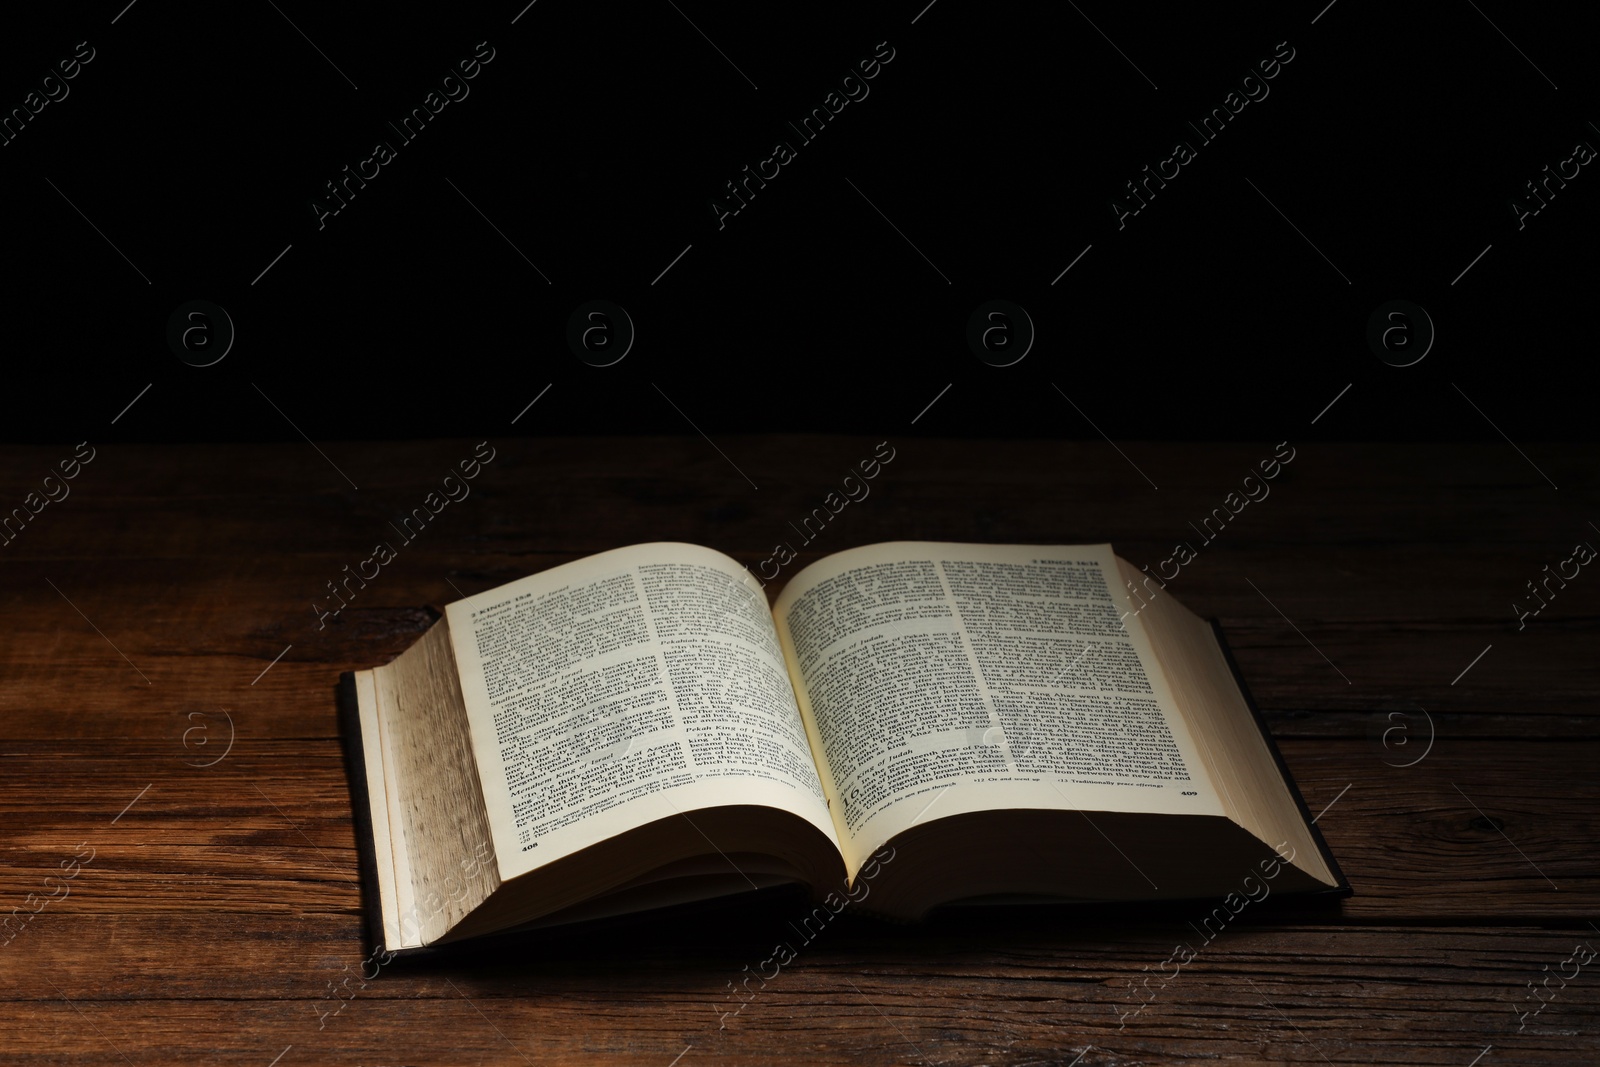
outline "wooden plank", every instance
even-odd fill
[[[1478,928],[1276,927],[1243,914],[1209,941],[1184,923],[1110,922],[1091,928],[1011,916],[949,923],[932,934],[840,919],[805,944],[773,910],[766,931],[739,924],[730,936],[707,914],[709,929],[688,931],[643,922],[596,936],[550,938],[472,957],[366,966],[350,921],[271,919],[242,924],[129,917],[96,926],[64,919],[40,931],[33,957],[47,981],[13,975],[0,1000],[0,1027],[8,1036],[8,1062],[24,1065],[121,1052],[134,1064],[178,1061],[262,1065],[292,1045],[282,1063],[614,1062],[662,1067],[678,1056],[783,1062],[1016,1064],[1080,1062],[1100,1065],[1156,1062],[1468,1064],[1489,1045],[1502,1063],[1587,1063],[1600,1047],[1600,981],[1571,960],[1576,946],[1600,941],[1588,927],[1510,931]],[[1538,1013],[1527,983],[1577,972]],[[777,943],[790,943],[796,955],[786,968],[768,962]]]
[[[21,716],[17,728],[30,737],[29,715],[116,711],[144,687],[206,695],[212,703],[263,685],[288,698],[285,676],[296,663],[322,664],[327,675],[388,661],[426,629],[434,606],[567,560],[566,554],[480,556],[459,548],[447,553],[416,553],[400,558],[324,623],[312,606],[337,607],[324,585],[360,556],[276,556],[264,545],[253,567],[215,560],[62,561],[0,568],[0,602],[8,605],[12,639],[0,648],[0,707]],[[1279,547],[1238,562],[1239,570],[1197,572],[1173,593],[1204,614],[1219,614],[1248,682],[1265,708],[1357,712],[1417,707],[1452,715],[1555,715],[1593,708],[1595,677],[1568,667],[1584,661],[1600,631],[1600,616],[1582,613],[1600,592],[1577,584],[1543,616],[1519,632],[1509,611],[1497,619],[1486,613],[1489,598],[1529,567],[1485,578],[1505,557],[1496,550],[1467,554],[1429,590],[1404,586],[1422,573],[1411,561],[1424,550],[1389,551],[1390,565],[1370,568],[1360,583],[1337,571],[1290,573],[1301,553]],[[1462,595],[1454,570],[1479,576],[1471,595]],[[58,684],[64,670],[84,682],[69,689]],[[1429,608],[1458,613],[1430,620]],[[282,653],[272,675],[255,680]],[[1271,603],[1248,584],[1273,591]],[[745,551],[744,561],[753,566],[762,557]],[[301,681],[315,691],[317,679],[307,674]]]
[[[348,792],[338,743],[329,740],[267,739],[243,732],[225,760],[207,769],[183,765],[181,743],[110,740],[9,742],[6,777],[0,788],[0,815],[11,830],[0,854],[0,901],[39,891],[44,877],[83,840],[99,851],[81,889],[51,908],[64,912],[184,911],[199,894],[213,912],[359,910]],[[1356,892],[1331,919],[1321,907],[1300,909],[1314,921],[1421,922],[1491,916],[1502,923],[1581,919],[1593,914],[1600,895],[1600,856],[1576,843],[1600,840],[1600,782],[1590,770],[1600,756],[1600,741],[1465,741],[1442,735],[1414,766],[1402,766],[1424,751],[1361,741],[1285,739],[1280,746],[1313,814],[1322,813],[1318,823]]]
[[[363,473],[354,491],[307,446],[284,444],[201,450],[163,446],[108,446],[80,475],[69,498],[47,506],[4,551],[16,559],[121,557],[240,558],[239,546],[271,543],[277,550],[314,551],[335,544],[365,552],[393,519],[416,507],[474,447],[469,441],[345,444],[345,461]],[[625,536],[703,537],[765,549],[814,508],[874,446],[867,441],[778,436],[724,441],[768,483],[757,493],[699,438],[507,440],[459,502],[448,504],[417,540],[468,538],[486,550],[595,552]],[[1103,444],[1070,442],[906,440],[870,486],[870,495],[838,517],[862,542],[904,536],[907,529],[936,525],[939,537],[1024,541],[1116,540],[1145,562],[1180,539],[1201,540],[1193,526],[1227,499],[1269,447],[1228,445],[1193,448],[1153,445],[1165,468],[1159,493],[1116,464]],[[1310,447],[1217,535],[1214,549],[1286,540],[1319,545],[1318,564],[1346,564],[1356,559],[1342,549],[1406,543],[1458,547],[1487,543],[1523,545],[1556,553],[1593,534],[1582,514],[1528,472],[1504,469],[1500,445],[1321,445]],[[52,453],[37,449],[0,456],[0,501],[23,502]],[[1565,494],[1579,499],[1596,489],[1597,449],[1589,445],[1563,445]]]
[[[764,497],[704,462],[705,444],[693,438],[609,442],[515,441],[473,483],[473,495],[446,511],[329,626],[321,627],[311,604],[344,572],[474,444],[466,441],[344,446],[373,472],[362,495],[332,477],[308,481],[303,463],[321,459],[293,444],[202,450],[157,446],[106,447],[66,501],[50,505],[5,552],[0,587],[17,639],[0,651],[4,707],[56,716],[67,690],[53,684],[63,667],[78,675],[107,666],[106,683],[74,687],[71,699],[127,701],[138,683],[210,693],[213,685],[241,686],[292,644],[286,659],[365,667],[393,656],[426,626],[422,608],[505,581],[603,547],[664,536],[718,544],[754,567],[869,442],[785,437],[736,441],[775,473]],[[1449,699],[1454,714],[1555,714],[1594,697],[1594,685],[1563,665],[1580,662],[1596,635],[1600,593],[1578,579],[1521,632],[1511,606],[1544,565],[1558,563],[1585,523],[1556,510],[1555,495],[1503,467],[1496,447],[1317,445],[1285,470],[1272,496],[1247,510],[1172,583],[1171,591],[1200,613],[1222,617],[1258,698],[1267,706],[1352,712]],[[1112,539],[1131,560],[1157,565],[1227,488],[1216,472],[1250,468],[1260,448],[1155,446],[1173,474],[1163,493],[1133,491],[1111,480],[1091,443],[991,442],[979,450],[959,442],[916,440],[874,481],[873,495],[844,514],[801,554],[802,563],[851,545],[896,537],[1064,541]],[[1,484],[24,493],[50,449],[20,449],[0,456]],[[190,658],[208,653],[240,660],[198,680],[186,677]],[[1568,488],[1583,490],[1594,476],[1580,463]],[[1489,645],[1497,646],[1456,685],[1450,683]],[[1040,477],[1062,482],[1061,491],[1039,492]],[[1584,445],[1570,453],[1587,461],[1597,450]]]
[[[386,663],[424,631],[432,616],[420,606],[388,610],[350,608],[335,633],[318,634],[314,627],[226,638],[213,628],[209,640],[236,643],[235,650],[190,656],[145,637],[131,619],[125,628],[106,630],[116,648],[74,616],[50,639],[16,634],[0,653],[0,714],[5,714],[7,737],[35,740],[99,735],[166,736],[188,712],[247,714],[267,736],[332,736],[332,688],[340,672]],[[1564,666],[1585,661],[1596,638],[1582,634],[1548,635],[1521,646],[1496,642],[1491,634],[1450,638],[1438,652],[1427,685],[1415,680],[1423,665],[1399,648],[1382,653],[1385,663],[1375,668],[1358,653],[1343,660],[1363,682],[1349,687],[1294,633],[1262,634],[1243,625],[1227,624],[1248,684],[1279,735],[1358,737],[1388,723],[1390,712],[1413,718],[1420,730],[1431,716],[1437,732],[1463,737],[1595,736],[1596,683],[1583,672]],[[1356,633],[1317,645],[1332,656],[1351,652],[1363,638]],[[1489,644],[1495,645],[1456,687],[1448,680]]]

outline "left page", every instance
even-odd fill
[[[657,819],[719,805],[763,805],[795,813],[833,840],[838,840],[765,598],[743,567],[720,552],[683,543],[655,543],[619,549],[562,565],[449,605],[446,609],[501,879],[511,878]]]

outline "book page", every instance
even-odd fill
[[[446,608],[501,878],[506,880],[648,822],[717,805],[764,805],[794,812],[834,840],[835,831],[764,595],[745,569],[729,557],[701,546],[657,543],[619,549],[569,563],[452,604]]]
[[[411,948],[438,940],[492,894],[498,885],[491,865],[475,861],[490,850],[491,840],[481,798],[482,792],[461,699],[447,622],[441,619],[395,660],[370,672],[372,713],[363,730],[363,747],[379,755],[387,810],[385,820],[395,887],[397,938],[385,943]],[[375,849],[381,838],[375,829]]]
[[[893,835],[929,819],[998,807],[1223,815],[1222,805],[1138,620],[1122,614],[1117,561],[1110,546],[1005,546],[898,541],[841,552],[804,569],[783,589],[774,613],[813,746],[822,756],[823,776],[851,874]]]
[[[403,851],[397,856],[391,837],[390,828],[397,813],[391,808],[392,780],[386,780],[389,762],[384,759],[383,750],[386,741],[382,734],[378,710],[374,670],[354,671],[354,678],[367,800],[369,821],[373,836],[373,859],[382,921],[383,945],[400,946],[403,938],[399,923],[400,907],[397,901],[397,868],[403,869],[409,885],[409,866]]]

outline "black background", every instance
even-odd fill
[[[256,1],[225,6],[123,0],[44,13],[0,41],[0,108],[20,107],[36,78],[87,40],[96,56],[0,153],[6,207],[3,441],[23,442],[317,439],[771,431],[1163,439],[1592,440],[1588,330],[1600,181],[1587,166],[1520,230],[1508,201],[1583,140],[1599,146],[1591,24],[1572,9],[1456,4],[1401,9],[1360,0],[1231,6],[979,5],[961,0],[875,5],[576,4],[566,0],[405,8]],[[628,356],[609,368],[584,364],[565,341],[569,315],[591,298],[626,307],[638,333]],[[968,315],[997,297],[1027,308],[1038,337],[1020,363],[990,367],[967,347]],[[1426,307],[1438,337],[1420,363],[1391,367],[1366,344],[1368,315],[1394,298]],[[168,348],[168,316],[194,298],[225,307],[238,335],[221,363],[194,368]],[[895,55],[813,143],[802,145],[785,124],[820,105],[838,77],[886,41]],[[410,145],[388,130],[483,40],[495,57]],[[1208,112],[1283,41],[1294,57],[1208,146],[1184,124]],[[798,157],[720,229],[709,202],[783,138]],[[1120,229],[1110,201],[1184,138],[1198,156]],[[310,203],[384,139],[397,158],[320,228]]]

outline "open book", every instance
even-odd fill
[[[553,568],[448,605],[443,618],[390,665],[346,676],[346,729],[375,940],[393,953],[513,928],[598,917],[792,882],[807,883],[835,912],[847,898],[888,916],[912,919],[948,902],[1224,897],[1266,877],[1279,892],[1349,892],[1236,675],[1217,632],[1104,546],[1030,546],[897,542],[841,551],[798,572],[770,609],[759,583],[733,558],[694,544],[656,543],[617,549]]]

